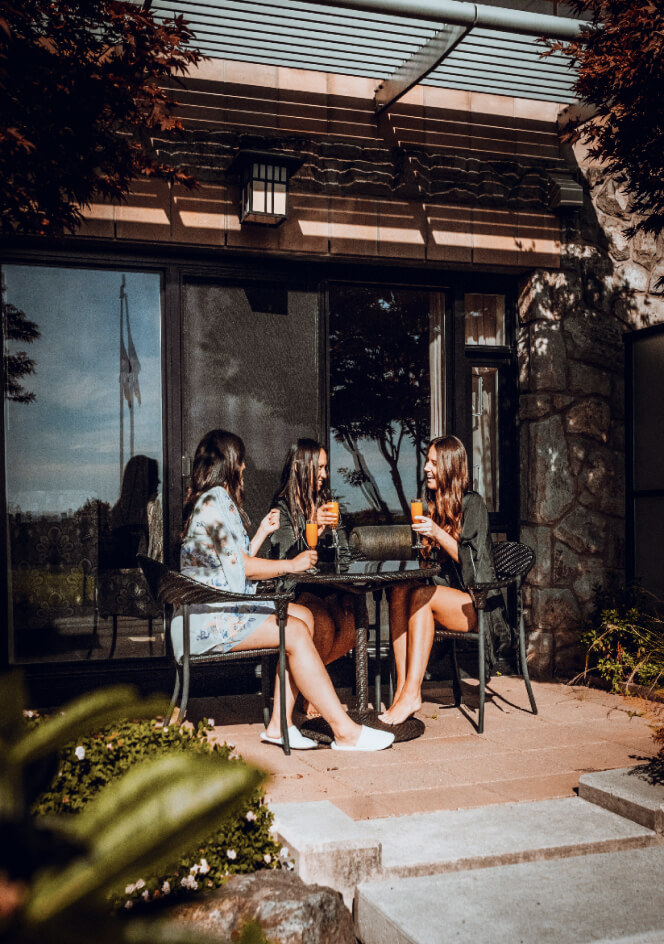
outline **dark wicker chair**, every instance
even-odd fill
[[[529,546],[515,542],[495,542],[493,548],[496,581],[476,584],[467,588],[478,613],[478,631],[465,633],[453,632],[437,626],[435,630],[435,641],[451,641],[453,676],[453,687],[455,706],[461,707],[461,689],[457,655],[457,644],[476,644],[478,652],[479,709],[477,727],[478,733],[483,733],[486,679],[485,656],[485,640],[486,636],[485,613],[489,590],[514,587],[516,592],[516,609],[515,620],[519,638],[519,651],[520,671],[523,676],[533,714],[537,714],[537,709],[528,672],[521,592],[522,582],[534,564],[535,554]]]
[[[183,608],[183,662],[175,662],[176,676],[169,721],[180,699],[177,723],[184,721],[189,696],[191,667],[198,664],[228,663],[250,660],[260,660],[262,667],[262,690],[264,702],[264,719],[267,726],[269,718],[270,680],[269,657],[277,655],[279,659],[281,725],[284,752],[290,755],[285,705],[286,686],[285,681],[285,627],[288,603],[294,599],[293,588],[284,585],[284,589],[258,593],[252,595],[227,592],[194,580],[149,557],[138,555],[137,560],[154,598],[162,606]],[[279,648],[255,649],[227,653],[213,652],[194,656],[190,652],[189,621],[189,606],[193,604],[207,604],[242,601],[270,601],[275,603],[279,625]]]

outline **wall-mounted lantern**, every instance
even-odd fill
[[[228,170],[239,175],[241,182],[241,201],[240,222],[244,222],[278,225],[288,216],[288,181],[303,163],[303,159],[293,155],[286,155],[276,152],[246,149],[238,151]]]

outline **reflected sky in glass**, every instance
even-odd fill
[[[3,266],[7,301],[22,310],[39,328],[42,337],[31,344],[9,342],[10,351],[24,350],[35,363],[35,374],[23,376],[22,385],[37,396],[35,402],[26,405],[5,400],[7,495],[10,512],[61,513],[77,509],[92,497],[113,504],[118,498],[121,478],[120,449],[120,294],[123,272],[19,266]],[[162,477],[161,351],[161,291],[159,274],[126,272],[125,285],[133,341],[140,364],[139,383],[142,403],[134,407],[134,453],[157,459]],[[130,458],[128,405],[123,398],[124,424],[124,464]]]

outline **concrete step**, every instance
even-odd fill
[[[664,845],[659,842],[650,847],[607,853],[598,853],[443,874],[365,882],[358,888],[355,903],[356,934],[363,944],[549,944],[664,944]]]
[[[612,812],[637,822],[661,835],[664,834],[664,771],[661,763],[651,762],[645,765],[597,772],[581,775],[579,783],[579,796]]]
[[[511,803],[478,808],[417,814],[355,822],[329,802],[277,805],[273,807],[278,834],[294,858],[296,870],[306,882],[330,885],[343,893],[346,902],[351,900],[356,885],[369,879],[388,881],[398,878],[482,869],[500,865],[648,846],[658,841],[656,834],[650,829],[577,797],[529,803]]]

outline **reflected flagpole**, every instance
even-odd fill
[[[132,337],[129,315],[128,297],[126,291],[126,277],[123,273],[120,291],[120,436],[120,461],[121,483],[124,466],[124,411],[123,396],[127,403],[130,421],[130,459],[134,454],[134,400],[141,405],[141,397],[138,377],[141,367]],[[124,334],[124,324],[126,320],[127,343],[125,347]]]

